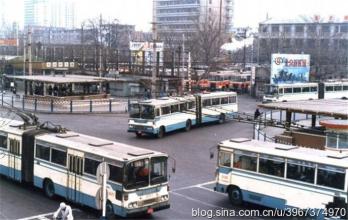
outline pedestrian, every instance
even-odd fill
[[[66,203],[62,202],[59,207],[57,211],[54,213],[53,218],[53,219],[62,220],[73,220],[73,217],[72,210],[70,206],[65,204]]]
[[[256,120],[261,114],[258,108],[257,108],[254,114],[254,120]]]

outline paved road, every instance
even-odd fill
[[[209,159],[209,149],[215,146],[222,140],[237,137],[252,137],[252,125],[234,122],[230,122],[220,125],[213,124],[193,129],[189,132],[185,132],[181,131],[169,134],[162,139],[158,139],[150,137],[136,138],[134,134],[126,132],[127,126],[127,115],[62,115],[46,114],[39,115],[40,121],[50,121],[75,131],[137,146],[165,152],[177,160],[176,174],[171,174],[170,182],[171,194],[171,209],[155,213],[149,219],[192,219],[192,210],[200,211],[207,215],[212,213],[204,213],[204,210],[215,210],[228,209],[232,210],[245,209],[251,209],[250,205],[242,207],[232,207],[228,202],[227,195],[214,192],[212,182],[214,178],[216,158],[212,160]],[[50,200],[44,197],[40,191],[27,187],[23,187],[5,179],[0,179],[0,219],[13,219],[18,218],[41,219],[50,218],[53,212],[59,205],[60,199]],[[257,103],[253,100],[247,97],[240,97],[239,101],[240,111],[243,112],[253,113]],[[99,214],[94,211],[80,207],[74,207],[77,218],[97,218]],[[202,219],[206,219],[203,215]]]

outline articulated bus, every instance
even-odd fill
[[[322,98],[326,99],[339,98],[348,98],[348,81],[342,81],[338,82],[334,82],[314,83],[305,83],[283,84],[278,84],[266,85],[266,93],[263,98],[263,102],[277,102],[297,100],[309,100]]]
[[[347,216],[348,176],[348,154],[339,151],[327,150],[320,150],[260,141],[241,138],[237,138],[221,142],[218,147],[218,161],[216,175],[216,183],[215,190],[219,192],[227,193],[229,197],[230,202],[235,205],[241,205],[244,201],[272,208],[284,210],[300,210],[312,217],[327,215]]]
[[[134,132],[138,137],[144,134],[155,135],[160,138],[164,136],[165,133],[180,129],[188,131],[192,128],[191,127],[200,123],[216,122],[223,123],[228,117],[232,117],[238,110],[237,105],[237,96],[235,92],[215,92],[213,93],[205,93],[182,97],[167,97],[156,99],[146,100],[131,104],[130,113],[130,117],[128,125],[128,132]]]
[[[0,127],[0,174],[5,176],[15,181],[27,183],[42,189],[47,197],[61,196],[75,203],[84,205],[98,210],[102,209],[101,203],[102,197],[102,187],[97,178],[97,168],[101,162],[107,162],[110,173],[107,183],[107,197],[106,210],[107,216],[117,215],[124,217],[149,213],[170,207],[169,200],[167,170],[167,163],[168,155],[158,152],[72,132],[59,133],[36,127],[24,127],[18,122],[11,121],[8,125]]]

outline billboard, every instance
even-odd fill
[[[17,46],[17,39],[0,39],[0,46]]]
[[[134,63],[140,65],[144,62],[145,65],[149,65],[153,64],[154,60],[153,52],[154,48],[153,49],[154,44],[151,42],[130,42],[130,49],[132,52],[132,58]],[[163,65],[163,50],[164,46],[163,42],[157,42],[156,45],[156,52],[159,52],[159,65]],[[144,61],[143,58],[143,51],[144,53]]]
[[[310,62],[310,55],[306,54],[272,54],[271,65],[271,72],[270,83],[273,84],[295,83],[304,82],[309,82]]]

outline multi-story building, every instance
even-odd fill
[[[332,17],[328,19],[323,19],[318,16],[313,17],[315,18],[291,20],[282,20],[270,19],[259,24],[259,32],[257,46],[257,59],[259,63],[271,63],[271,53],[310,54],[311,70],[311,76],[314,79],[339,78],[346,78],[348,74],[348,15],[341,19],[337,19]]]
[[[70,0],[25,0],[24,5],[24,26],[44,26],[61,27],[70,28],[74,27],[75,23],[75,10],[74,3]]]
[[[167,34],[182,39],[182,35],[184,34],[189,37],[193,33],[197,31],[197,27],[199,23],[203,23],[207,19],[215,19],[218,26],[220,26],[222,31],[230,32],[233,25],[233,12],[234,0],[156,0],[154,10],[159,36],[163,38]],[[209,15],[213,15],[210,18]]]

